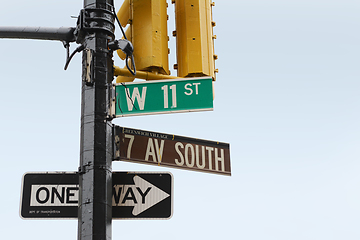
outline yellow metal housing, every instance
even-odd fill
[[[122,68],[115,66],[114,67],[114,76],[117,76],[116,81],[116,83],[127,82],[131,82],[136,78],[148,80],[152,80],[169,79],[176,79],[179,77],[169,75],[157,74],[151,72],[141,71],[137,71],[135,76],[132,75],[127,68]]]
[[[179,77],[187,77],[210,76],[215,80],[215,65],[214,44],[213,27],[215,24],[212,20],[212,9],[213,3],[209,0],[176,0],[172,2],[175,3],[176,31],[173,35],[176,35],[177,57],[177,69]]]
[[[117,14],[117,16],[122,26],[123,27],[124,27],[128,24],[129,24],[131,10],[130,7],[130,0],[124,0],[123,4],[122,5]]]
[[[124,0],[124,1],[120,9],[117,14],[117,16],[122,26],[123,27],[125,28],[129,23],[130,25],[130,17],[131,13],[130,4],[130,0]],[[125,53],[119,49],[118,51],[117,49],[117,53],[122,60],[124,60],[126,57]],[[130,27],[128,27],[128,28],[125,32],[126,37],[129,39],[131,39],[131,34]]]
[[[167,23],[167,5],[166,0],[125,0],[117,15],[122,25],[130,24],[126,32],[128,40],[132,42],[134,49],[134,58],[137,71],[138,70],[169,75],[168,56],[168,46]],[[118,52],[119,56],[124,60],[125,56],[119,49]]]

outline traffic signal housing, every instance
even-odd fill
[[[141,71],[150,72],[154,74],[159,74],[170,75],[168,57],[169,51],[168,47],[167,22],[168,18],[167,11],[167,4],[166,0],[125,0],[117,14],[118,17],[123,27],[129,24],[129,26],[125,33],[129,41],[133,44],[134,50],[133,54],[135,62],[136,69]],[[135,78],[133,77],[119,76],[116,82],[131,81]],[[122,59],[126,59],[124,53],[120,50],[118,50],[118,54]]]
[[[212,20],[212,7],[215,4],[210,0],[171,0],[175,5],[175,11],[176,29],[173,33],[176,38],[177,65],[174,66],[178,73],[178,77],[190,77],[211,76],[215,81],[215,72],[218,72],[215,68],[215,61],[217,57],[214,53],[214,40],[216,37],[213,33],[213,28],[216,24]]]

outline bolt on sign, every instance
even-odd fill
[[[115,126],[114,140],[114,160],[126,161],[170,167],[180,168],[180,169],[197,171],[231,176],[230,155],[230,147],[228,143],[224,143],[180,136],[128,128]]]
[[[172,217],[173,187],[173,177],[171,173],[148,173],[140,172],[136,173],[132,172],[113,172],[112,176],[113,180],[112,203],[112,213],[113,219],[168,219]],[[21,217],[25,219],[75,219],[78,215],[79,181],[78,173],[74,172],[47,172],[45,173],[27,173],[23,176],[20,212]]]
[[[155,114],[183,112],[208,111],[213,109],[213,85],[211,77],[203,77],[199,78],[192,78],[169,80],[161,80],[123,83],[115,85],[115,92],[116,96],[114,100],[116,104],[112,104],[112,110],[115,114],[116,117]]]

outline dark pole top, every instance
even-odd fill
[[[0,27],[0,38],[6,38],[29,39],[52,40],[56,40],[70,42],[74,42],[75,40],[74,32],[75,28],[69,27],[52,28],[46,27]]]

